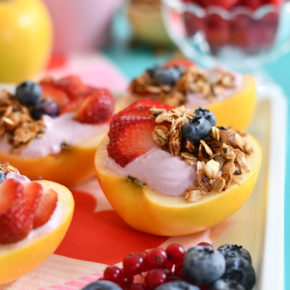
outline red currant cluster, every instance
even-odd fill
[[[183,2],[190,3],[195,3],[201,6],[202,7],[206,8],[213,5],[219,6],[227,10],[230,10],[234,8],[242,6],[243,7],[247,7],[253,10],[255,10],[260,7],[267,4],[278,5],[282,4],[285,0],[183,0]]]
[[[237,50],[249,55],[254,55],[261,52],[269,51],[273,46],[275,42],[278,29],[280,13],[278,9],[265,14],[260,17],[255,17],[250,13],[244,13],[244,9],[240,10],[235,10],[230,19],[224,18],[223,14],[217,11],[208,10],[204,17],[200,17],[198,14],[188,10],[184,12],[183,17],[186,32],[188,37],[192,37],[198,33],[202,32],[209,45],[212,54],[217,55],[222,54],[224,49],[232,48],[236,51]],[[272,4],[279,7],[285,0],[182,0],[183,2],[196,4],[204,8],[211,6],[219,6],[229,11],[231,11],[238,7],[246,7],[253,11],[264,5]]]
[[[109,266],[105,269],[103,277],[101,280],[107,280],[116,283],[123,289],[136,290],[154,289],[158,286],[168,281],[186,279],[183,270],[183,264],[185,249],[179,244],[174,243],[169,245],[166,249],[157,248],[147,251],[140,251],[129,255],[123,259],[123,269],[116,266]],[[206,243],[202,243],[199,245],[210,245]]]

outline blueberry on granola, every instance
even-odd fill
[[[167,85],[171,86],[175,84],[179,79],[181,76],[183,72],[177,67],[168,67],[164,68],[160,67],[154,71],[153,78],[156,83],[160,85]]]
[[[245,249],[241,246],[230,244],[226,244],[219,247],[218,250],[219,251],[223,254],[226,259],[238,257],[243,258],[247,260],[251,263],[252,263],[252,261],[250,253]]]
[[[225,271],[225,265],[226,265],[224,256],[218,251],[209,246],[197,246],[188,250],[185,255],[184,260],[184,272],[186,276],[194,282],[198,284],[204,285],[208,285],[214,282],[218,279],[221,278]]]
[[[223,278],[227,278],[227,279],[236,281],[245,287],[246,290],[248,290],[252,289],[254,285],[256,280],[255,273],[254,269],[249,261],[245,259],[235,257],[237,258],[230,258],[226,260],[226,270],[224,276],[223,274]]]
[[[42,95],[42,91],[41,86],[37,83],[29,81],[25,81],[18,85],[16,89],[16,97],[19,102],[20,103],[25,106],[33,106],[40,102]]]
[[[211,128],[212,126],[209,120],[206,119],[202,117],[194,117],[183,125],[182,128],[182,136],[183,140],[189,139],[188,140],[194,145],[195,145],[199,144],[200,140],[205,139],[210,136],[211,132]]]
[[[197,117],[201,117],[206,119],[210,122],[212,126],[216,126],[216,118],[214,114],[213,113],[206,109],[201,108],[197,108],[199,109],[195,110],[194,115]]]

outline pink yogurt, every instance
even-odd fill
[[[196,174],[195,167],[189,165],[178,157],[174,157],[169,153],[157,147],[156,147],[145,154],[133,160],[123,168],[118,165],[115,161],[108,156],[106,162],[108,167],[113,171],[123,176],[130,176],[136,178],[151,189],[165,195],[176,196],[183,195],[185,190],[190,187],[194,186],[194,183]]]
[[[43,116],[43,120],[46,126],[44,135],[40,138],[35,139],[26,147],[20,152],[19,156],[29,158],[36,158],[45,156],[51,154],[55,154],[59,153],[62,149],[62,144],[64,143],[71,146],[78,144],[108,129],[109,125],[106,123],[98,125],[88,124],[84,124],[73,120],[73,113],[69,113],[61,115],[56,118],[51,118],[50,116],[46,115]],[[1,139],[0,144],[0,151],[7,153],[11,153],[11,145]]]

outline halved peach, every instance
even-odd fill
[[[66,148],[56,155],[51,154],[44,157],[36,158],[26,158],[11,154],[0,152],[0,160],[5,160],[15,167],[24,175],[33,180],[43,179],[50,180],[60,183],[67,186],[73,186],[93,176],[95,171],[94,166],[94,157],[96,149],[100,142],[107,132],[103,132],[77,145]]]
[[[216,192],[212,192],[200,201],[193,203],[185,202],[184,197],[176,197],[168,196],[155,192],[146,186],[134,183],[126,177],[118,175],[108,167],[106,161],[109,157],[106,148],[108,141],[108,137],[103,141],[97,151],[95,161],[97,176],[103,191],[112,206],[124,221],[135,229],[152,234],[163,236],[172,236],[185,235],[197,232],[213,226],[221,222],[239,209],[249,197],[254,187],[261,164],[262,154],[261,148],[257,141],[252,137],[248,135],[247,139],[254,151],[246,157],[250,171],[243,174],[241,181],[241,185],[232,185],[225,191],[221,193]]]
[[[242,85],[240,89],[235,93],[231,96],[223,100],[214,102],[204,107],[208,109],[216,116],[218,124],[225,125],[230,124],[238,130],[244,130],[249,124],[254,114],[256,106],[257,97],[255,81],[253,77],[249,76],[244,76]],[[140,100],[141,97],[132,95],[126,95],[128,96],[118,97],[116,104],[116,108],[119,110],[123,109],[128,106],[135,101]]]
[[[70,224],[72,218],[74,207],[74,201],[71,192],[65,187],[57,183],[41,180],[43,181],[39,181],[44,187],[44,189],[53,189],[58,195],[59,210],[60,216],[56,225],[53,226],[45,231],[41,228],[32,231],[40,231],[35,235],[30,236],[14,244],[4,245],[0,247],[0,285],[11,282],[30,272],[46,260],[55,250],[61,242]]]

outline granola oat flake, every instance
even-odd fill
[[[184,194],[185,200],[189,202],[196,202],[211,192],[223,192],[232,184],[239,184],[243,173],[249,172],[246,156],[251,154],[253,150],[246,138],[247,134],[236,131],[229,127],[217,127],[213,121],[206,136],[201,134],[203,137],[194,142],[185,136],[183,128],[188,126],[196,120],[199,121],[198,126],[206,133],[206,126],[202,126],[201,117],[196,114],[202,111],[206,113],[213,114],[206,110],[200,108],[194,112],[182,106],[168,111],[164,109],[151,108],[150,112],[158,125],[155,128],[152,134],[153,140],[163,149],[167,151],[174,156],[178,156],[188,164],[195,167],[196,173],[195,186],[187,189]],[[193,137],[197,138],[198,134]]]

